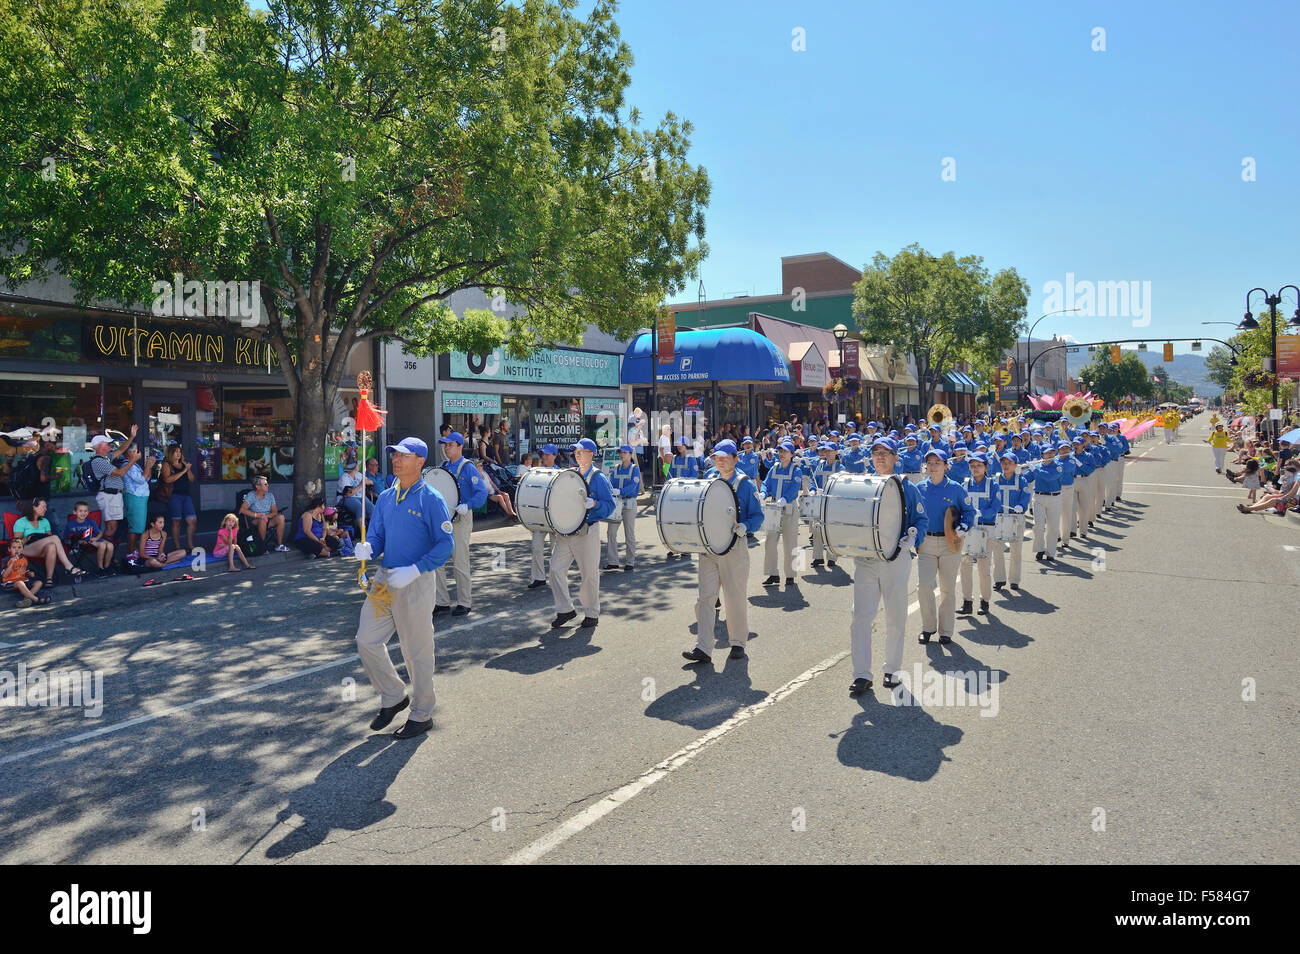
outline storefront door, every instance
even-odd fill
[[[195,433],[194,400],[188,392],[169,392],[146,390],[142,392],[142,403],[147,414],[141,428],[148,431],[150,443],[161,450],[173,444],[180,443],[185,460],[195,464],[196,477],[200,470],[195,453]]]

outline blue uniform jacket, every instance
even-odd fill
[[[963,488],[966,492],[977,512],[979,524],[994,524],[1000,506],[995,481],[986,475],[983,481],[976,482],[973,477],[967,477],[963,483]]]
[[[943,516],[949,506],[956,506],[961,511],[957,526],[964,531],[974,525],[976,518],[975,510],[962,486],[950,479],[944,478],[937,484],[928,478],[918,485],[920,490],[925,509],[936,527],[943,528]]]
[[[1025,475],[1019,474],[1014,475],[1009,479],[1000,474],[996,480],[996,487],[998,498],[998,507],[1000,512],[1004,508],[1009,512],[1014,508],[1019,507],[1022,513],[1028,508],[1030,502],[1029,481]]]
[[[638,496],[641,486],[641,473],[637,464],[633,462],[625,468],[620,464],[614,467],[610,480],[620,498],[634,498]]]
[[[915,450],[903,450],[898,455],[896,466],[896,472],[900,474],[913,474],[921,472],[922,457],[919,451]]]
[[[452,524],[447,504],[442,495],[422,480],[418,481],[397,500],[401,487],[396,483],[379,494],[367,531],[367,538],[376,556],[382,554],[380,565],[389,569],[414,565],[422,572],[428,572],[442,566],[453,552]]]
[[[928,532],[929,518],[925,511],[921,492],[916,484],[908,480],[903,480],[906,512],[906,520],[903,532],[904,536],[909,528],[916,528],[916,535],[915,546],[919,546]]]
[[[737,522],[744,524],[749,533],[755,533],[761,528],[763,521],[762,505],[758,498],[755,481],[737,470],[729,482],[737,496],[739,507]],[[744,541],[740,541],[737,545],[742,545]]]
[[[845,471],[853,473],[862,474],[866,473],[869,463],[869,459],[865,453],[860,449],[848,451],[841,459]]]
[[[674,455],[669,470],[669,478],[696,478],[700,475],[696,458]]]
[[[596,502],[595,506],[587,510],[585,520],[586,524],[593,524],[612,515],[615,509],[615,504],[612,486],[607,476],[597,469],[594,462],[586,473],[579,470],[579,475],[586,481],[588,489],[588,496],[592,497]]]
[[[952,459],[949,464],[948,478],[954,481],[960,483],[971,476],[969,464],[967,460],[963,459]]]
[[[1039,463],[1033,473],[1033,488],[1035,493],[1060,493],[1062,484],[1062,477],[1060,465],[1055,460],[1050,463]]]
[[[1073,461],[1076,467],[1076,475],[1088,476],[1092,474],[1096,466],[1090,454],[1085,451],[1081,451],[1072,454],[1070,459]]]
[[[812,482],[818,491],[825,489],[826,478],[832,474],[844,470],[843,462],[837,458],[833,463],[826,460],[819,460],[812,474]]]
[[[783,467],[778,463],[770,469],[762,484],[763,491],[766,496],[773,499],[779,499],[787,503],[793,502],[797,498],[801,485],[804,470],[793,459],[788,467]]]
[[[1122,449],[1122,453],[1125,455],[1129,454],[1131,447],[1130,441],[1122,433],[1117,436],[1117,439],[1120,443]]]
[[[1057,462],[1061,472],[1061,487],[1069,487],[1073,485],[1075,476],[1078,471],[1078,464],[1071,455],[1067,456],[1059,457]]]
[[[466,504],[471,511],[485,505],[488,494],[488,489],[476,466],[464,456],[454,465],[446,460],[441,466],[456,478],[460,497],[460,503]]]
[[[753,481],[757,481],[758,477],[759,463],[759,455],[751,450],[750,452],[741,452],[738,456],[736,467]]]

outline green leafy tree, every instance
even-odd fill
[[[152,283],[180,271],[188,280],[259,280],[265,324],[245,331],[272,347],[297,409],[295,505],[323,489],[324,435],[352,347],[373,339],[401,339],[413,352],[484,351],[503,344],[518,357],[543,344],[577,343],[587,322],[616,335],[630,334],[694,274],[702,254],[709,179],[686,159],[691,126],[671,113],[649,128],[624,99],[632,53],[620,40],[612,3],[598,1],[583,20],[567,0],[268,0],[268,11],[250,11],[242,0],[0,0],[0,169],[0,272],[9,287],[59,271],[68,275],[79,300],[147,301]],[[454,315],[446,299],[463,289],[482,289],[494,303],[527,309],[513,319],[497,307]]]
[[[1097,348],[1091,361],[1079,370],[1078,379],[1083,388],[1090,391],[1109,405],[1115,405],[1130,394],[1143,399],[1151,398],[1154,394],[1152,382],[1145,365],[1135,352],[1127,351],[1121,353],[1121,361],[1112,365],[1109,347],[1102,346]]]
[[[1238,402],[1246,411],[1258,417],[1266,417],[1268,409],[1273,402],[1273,375],[1264,370],[1264,360],[1272,357],[1272,339],[1268,313],[1262,311],[1257,317],[1260,324],[1258,328],[1240,332],[1232,339],[1233,345],[1239,349],[1238,362],[1233,371],[1229,389],[1237,396]],[[1289,378],[1278,381],[1278,405],[1286,407],[1295,389],[1295,382]],[[1279,322],[1279,338],[1286,334]]]
[[[856,284],[852,309],[856,323],[866,341],[891,344],[912,355],[917,368],[922,410],[929,407],[943,375],[959,361],[969,359],[982,366],[992,367],[1004,349],[1011,348],[1025,318],[1029,287],[1012,267],[990,275],[979,256],[956,257],[951,251],[935,258],[915,243],[903,249],[891,259],[879,251]]]
[[[1231,365],[1232,353],[1229,349],[1221,345],[1214,345],[1205,356],[1205,365],[1208,378],[1222,390],[1226,390],[1232,386],[1233,370]]]

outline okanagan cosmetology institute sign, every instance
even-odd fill
[[[500,347],[486,354],[451,353],[450,358],[450,375],[453,379],[612,388],[620,387],[620,355],[593,351],[559,349],[543,349],[523,360],[510,357]]]

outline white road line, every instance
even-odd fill
[[[332,661],[238,688],[229,690],[156,712],[140,716],[61,739],[39,746],[0,757],[0,765],[10,764],[38,754],[90,740],[197,708],[229,699],[302,677],[324,671],[359,660],[358,654],[353,653]],[[445,636],[499,620],[511,614],[503,612],[450,628],[435,635]],[[390,653],[399,644],[393,643],[388,648]]]
[[[1143,490],[1135,490],[1131,491],[1126,487],[1124,493],[1127,498],[1130,494],[1149,495],[1158,495],[1188,497],[1203,499],[1238,499],[1244,501],[1244,495],[1232,494],[1200,494],[1170,493],[1157,491]]]
[[[1126,481],[1126,485],[1131,484],[1138,486],[1173,487],[1195,489],[1219,490],[1223,489],[1223,485],[1189,485],[1155,482],[1148,482]]]
[[[721,724],[658,763],[632,781],[579,812],[552,831],[506,858],[502,863],[512,865],[531,864],[639,794],[691,761],[698,754],[726,734],[793,693],[850,655],[846,650],[826,659],[792,679],[761,700],[741,710]],[[909,617],[919,609],[919,601],[908,606]]]

